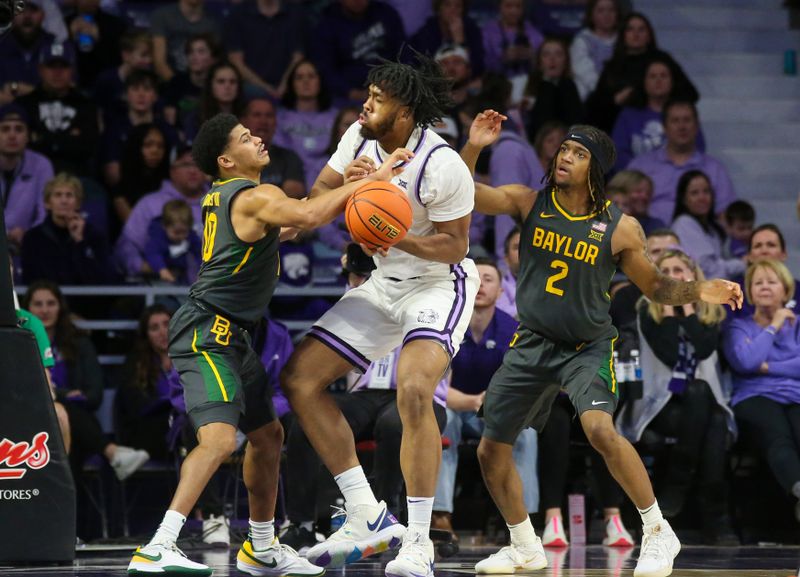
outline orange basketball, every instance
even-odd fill
[[[373,250],[380,247],[388,248],[404,238],[412,222],[412,207],[405,192],[390,182],[378,181],[369,181],[355,191],[346,204],[345,217],[347,227],[354,241],[365,245]]]

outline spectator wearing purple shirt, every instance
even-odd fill
[[[519,226],[515,226],[505,237],[504,248],[504,256],[505,272],[503,273],[501,285],[502,290],[496,302],[497,309],[516,319],[517,318],[516,295],[516,284],[520,266],[519,257],[520,231]]]
[[[787,268],[777,260],[761,260],[750,266],[745,276],[746,299],[754,305],[755,311],[752,316],[733,320],[724,333],[723,348],[732,370],[733,382],[733,394],[731,402],[743,438],[753,440],[775,476],[787,494],[800,498],[800,326],[793,311],[785,306],[794,297],[795,283]],[[800,500],[795,507],[795,516],[800,521]]]
[[[575,81],[582,101],[586,100],[589,95],[595,88],[604,65],[612,56],[619,26],[620,10],[617,0],[590,0],[587,4],[583,23],[584,27],[574,36],[570,49],[571,63]]]
[[[447,425],[443,434],[450,439],[451,445],[443,452],[434,501],[432,527],[452,531],[450,517],[453,511],[453,501],[458,460],[459,443],[466,438],[480,438],[483,428],[483,422],[478,416],[491,377],[500,366],[517,328],[518,321],[495,307],[501,291],[501,273],[492,259],[476,259],[475,263],[481,280],[469,326],[460,350],[453,360],[451,382],[447,398]],[[526,427],[520,434],[513,446],[514,461],[522,479],[523,493],[526,508],[529,513],[538,512],[539,498],[537,468],[537,435],[535,430]]]
[[[146,261],[153,272],[161,281],[179,285],[190,285],[195,281],[200,267],[202,247],[199,235],[192,229],[193,225],[192,209],[184,200],[174,199],[165,204],[160,218],[152,221],[148,230],[148,239],[144,252]]]
[[[654,57],[646,66],[644,75],[629,99],[628,105],[623,108],[616,120],[612,133],[617,152],[616,170],[623,170],[634,157],[662,146],[664,139],[664,131],[662,116],[664,106],[673,96],[673,84],[672,71],[668,61],[660,57]],[[697,148],[701,151],[705,151],[705,143],[702,130],[698,130],[697,139]]]
[[[395,59],[405,38],[402,21],[393,7],[378,0],[338,0],[325,8],[312,36],[310,53],[325,83],[331,91],[334,99],[362,103],[367,94],[364,84],[371,63],[376,63],[378,58]]]
[[[486,70],[503,74],[509,78],[520,75],[527,75],[531,67],[535,65],[534,58],[536,53],[544,38],[541,32],[529,21],[525,17],[523,0],[500,0],[499,7],[499,17],[484,24],[482,31],[483,43],[485,55],[484,60]]]
[[[26,231],[42,222],[45,217],[45,211],[43,191],[47,182],[52,179],[54,173],[52,165],[46,157],[27,148],[29,140],[29,122],[26,111],[17,104],[11,103],[0,108],[0,199],[3,203],[6,229],[9,242],[15,247],[19,247]]]
[[[0,106],[9,103],[17,97],[31,92],[39,81],[39,76],[37,66],[39,62],[39,54],[45,46],[53,41],[54,36],[43,29],[42,24],[46,14],[36,0],[26,2],[24,10],[14,18],[11,28],[11,32],[0,37]]]
[[[202,197],[209,187],[203,174],[192,159],[190,148],[186,148],[176,156],[170,169],[170,180],[164,182],[160,190],[143,197],[134,207],[115,246],[115,258],[124,275],[133,277],[152,272],[144,259],[144,253],[148,237],[148,231],[152,221],[161,215],[164,205],[171,200],[176,199],[184,200],[192,207],[195,231],[198,235],[202,234],[203,224],[201,210]]]
[[[409,44],[417,50],[432,57],[441,49],[448,46],[460,46],[465,48],[469,56],[472,78],[478,78],[484,73],[484,46],[481,30],[472,18],[467,15],[464,4],[464,0],[433,0],[434,15],[427,20],[420,30],[409,39]]]
[[[682,175],[678,183],[677,199],[674,216],[671,228],[679,237],[688,254],[696,260],[708,278],[723,278],[730,279],[743,273],[746,267],[745,259],[740,258],[730,258],[723,254],[726,235],[722,227],[717,223],[716,218],[714,191],[707,176],[700,171],[690,170]]]
[[[288,73],[292,66],[302,58],[305,51],[304,41],[307,36],[306,21],[299,6],[285,0],[256,0],[242,3],[233,7],[225,23],[224,40],[231,61],[239,70],[250,93],[279,99],[286,89]]]
[[[638,170],[650,176],[654,184],[653,194],[649,214],[665,222],[670,221],[674,211],[678,181],[683,174],[690,170],[699,170],[707,175],[715,192],[715,209],[719,215],[736,197],[730,177],[725,167],[719,160],[698,150],[697,141],[699,122],[696,107],[689,101],[670,101],[664,107],[663,118],[666,141],[662,147],[634,158],[627,168]]]
[[[331,107],[331,100],[315,65],[310,60],[301,60],[290,70],[286,90],[277,113],[277,128],[273,142],[278,145],[291,149],[302,159],[305,176],[306,190],[310,190],[329,157],[327,153],[331,129],[338,111]]]
[[[753,263],[763,259],[772,259],[785,263],[787,256],[785,239],[780,229],[775,224],[767,223],[755,228],[751,234],[748,246],[747,261]],[[751,317],[755,311],[754,307],[750,301],[745,300],[741,309],[731,311],[726,319]],[[797,300],[793,298],[787,302],[786,307],[794,311],[797,309]],[[743,275],[733,279],[741,285],[744,291],[744,279]],[[798,285],[797,278],[794,286]]]

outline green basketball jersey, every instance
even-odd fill
[[[190,297],[210,307],[213,311],[228,317],[232,320],[247,323],[255,323],[263,317],[278,281],[279,269],[279,239],[280,227],[272,227],[264,238],[253,243],[246,243],[236,236],[231,221],[231,204],[236,195],[243,190],[256,186],[255,182],[242,178],[234,178],[223,181],[216,181],[203,200],[202,207],[204,227],[202,249],[202,262],[197,279],[190,289]]]
[[[558,204],[554,189],[549,187],[539,192],[536,202],[523,224],[520,241],[520,267],[516,300],[519,317],[522,325],[550,339],[567,343],[581,343],[607,337],[614,334],[609,312],[610,298],[608,292],[616,267],[611,248],[611,237],[623,213],[608,201],[606,210],[599,214],[573,216]]]

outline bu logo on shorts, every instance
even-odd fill
[[[427,324],[435,324],[439,319],[439,313],[432,309],[425,309],[418,312],[417,322]]]
[[[229,344],[231,335],[230,332],[230,328],[231,324],[229,320],[216,314],[214,322],[210,330],[211,333],[216,335],[215,341],[221,345],[226,346]]]

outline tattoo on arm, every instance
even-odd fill
[[[654,291],[651,298],[656,302],[667,305],[677,306],[697,301],[699,298],[699,290],[698,283],[694,281],[687,282],[674,279],[662,273],[656,266],[648,252],[646,236],[640,224],[635,220],[637,234],[643,250],[645,258],[656,271],[657,277]]]
[[[655,289],[653,293],[653,300],[661,304],[677,306],[697,301],[699,298],[699,285],[697,281],[680,281],[663,274],[659,270],[658,277]]]

